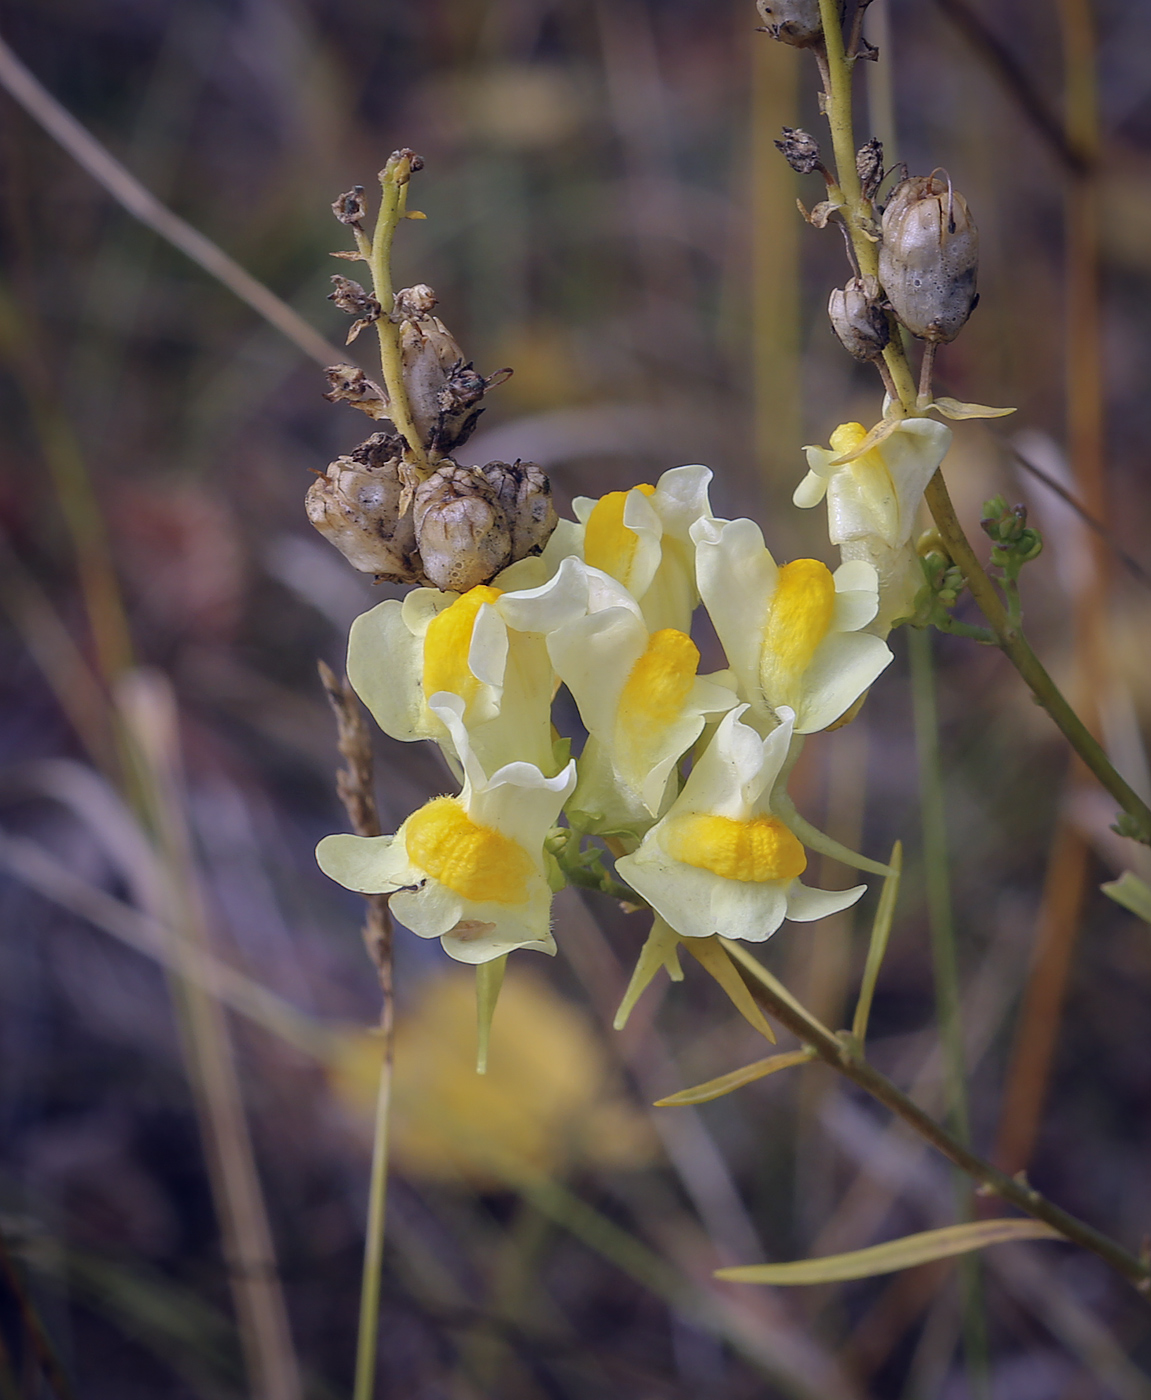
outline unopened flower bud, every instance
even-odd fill
[[[410,175],[424,169],[424,159],[408,148],[400,148],[392,153],[380,175],[380,179],[400,185],[409,183]]]
[[[433,584],[443,590],[463,592],[487,582],[508,565],[541,550],[557,524],[547,477],[534,463],[491,463],[482,467],[462,468],[448,461],[419,487],[415,494],[413,517],[424,571]]]
[[[402,493],[400,439],[392,433],[375,433],[351,453],[329,464],[326,475],[316,479],[305,498],[308,519],[357,569],[394,583],[426,583],[419,557],[411,514],[399,515]]]
[[[810,47],[819,41],[823,34],[819,0],[757,0],[757,8],[765,23],[766,32],[779,41],[795,47]]]
[[[874,300],[868,298],[859,279],[854,279],[841,289],[834,289],[830,294],[828,312],[833,330],[849,353],[858,360],[869,361],[880,356],[890,340],[890,331],[887,317]]]
[[[821,168],[821,156],[819,146],[815,138],[802,129],[795,129],[783,126],[783,140],[773,143],[782,153],[793,170],[800,174],[809,174]]]
[[[883,214],[879,262],[880,281],[899,320],[916,336],[935,342],[949,342],[958,334],[978,300],[975,288],[978,259],[978,234],[963,196],[952,190],[949,182],[933,176],[904,179],[895,191]]]

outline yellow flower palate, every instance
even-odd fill
[[[471,640],[477,615],[481,606],[494,603],[502,592],[485,584],[474,587],[433,618],[426,630],[423,663],[423,690],[426,698],[445,691],[461,697],[467,707],[477,694],[480,682],[470,669],[468,662]]]
[[[686,634],[668,627],[653,634],[644,653],[631,669],[620,697],[616,723],[616,742],[619,747],[643,749],[659,741],[663,733],[679,716],[693,686],[700,657],[699,650]]]
[[[860,496],[874,508],[882,518],[895,508],[895,487],[889,470],[877,445],[852,461],[847,468],[855,479]],[[867,429],[857,421],[841,425],[834,430],[829,440],[832,451],[838,456],[856,449],[867,435]]]
[[[827,634],[834,616],[836,596],[834,580],[830,570],[820,561],[800,558],[779,568],[776,590],[771,602],[764,635],[763,670],[791,681],[798,679],[810,664],[816,650]]]
[[[616,491],[603,495],[593,508],[585,526],[584,543],[584,559],[589,566],[599,569],[626,585],[628,581],[638,543],[638,534],[622,523],[628,492]],[[642,484],[633,488],[650,497],[655,494],[655,486]]]
[[[708,870],[726,879],[758,883],[796,879],[806,869],[807,861],[803,845],[782,823],[772,817],[760,816],[744,821],[717,815],[693,814],[678,818],[670,824],[663,843],[671,856],[687,865]]]
[[[472,822],[458,799],[442,796],[426,804],[409,818],[404,827],[405,846],[411,861],[452,892],[477,903],[519,904],[529,899],[529,881],[535,871],[529,854],[515,841],[496,830]]]

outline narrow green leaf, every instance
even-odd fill
[[[754,1000],[718,938],[714,936],[709,938],[687,938],[682,940],[685,947],[719,984],[732,1002],[749,1023],[772,1043],[776,1043],[776,1036]]]
[[[476,1071],[480,1074],[486,1074],[492,1020],[506,970],[507,954],[476,966],[477,1030],[477,1056]]]
[[[682,981],[683,974],[678,961],[676,949],[679,937],[660,916],[655,915],[649,936],[641,950],[627,988],[613,1022],[614,1029],[622,1030],[639,998],[661,968],[665,968],[673,981]]]
[[[967,403],[947,397],[938,397],[927,407],[934,407],[943,415],[954,420],[998,418],[1012,414],[1017,410],[1011,407],[994,407],[973,403]]]
[[[1151,888],[1141,879],[1128,870],[1116,880],[1102,884],[1100,888],[1110,898],[1146,922],[1151,923]]]
[[[868,952],[853,1021],[852,1032],[858,1046],[862,1048],[865,1039],[874,992],[888,943],[900,884],[902,864],[902,844],[896,840],[889,862],[892,872],[885,880],[874,918]]]
[[[696,1086],[676,1092],[655,1102],[655,1107],[676,1106],[687,1106],[707,1102],[725,1095],[745,1085],[789,1067],[809,1062],[814,1058],[815,1052],[807,1047],[798,1050],[775,1055],[748,1065]]]
[[[962,1224],[912,1235],[883,1244],[843,1254],[788,1263],[733,1267],[716,1271],[715,1277],[726,1281],[783,1285],[805,1285],[844,1281],[890,1273],[932,1261],[965,1253],[998,1243],[1027,1240],[1064,1238],[1055,1229],[1035,1219],[1000,1218]]]

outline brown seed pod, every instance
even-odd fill
[[[307,493],[306,509],[309,520],[359,571],[376,575],[380,580],[397,583],[426,583],[416,544],[414,525],[410,512],[401,516],[399,508],[403,492],[399,437],[385,431],[371,436],[350,454],[330,463],[325,476],[316,479]]]
[[[397,310],[407,308],[416,314],[405,316],[400,325],[402,371],[414,424],[425,448],[435,457],[445,457],[469,438],[482,411],[481,401],[487,390],[509,377],[511,370],[501,370],[488,377],[480,375],[471,363],[465,361],[459,345],[440,319],[429,312],[436,298],[430,287],[420,286],[397,293]]]
[[[531,463],[496,463],[467,468],[446,461],[415,493],[413,518],[424,571],[432,583],[441,589],[462,592],[489,581],[506,566],[543,549],[557,522],[548,479],[539,467]]]
[[[765,29],[774,39],[795,47],[810,47],[821,40],[823,33],[819,0],[757,0],[757,8],[765,23]],[[840,11],[842,17],[843,7],[841,2]]]
[[[342,364],[329,367],[324,371],[330,385],[329,392],[322,396],[330,402],[346,402],[362,410],[375,420],[388,417],[388,402],[386,392],[357,366]]]
[[[977,302],[978,233],[963,196],[953,190],[949,181],[934,175],[906,179],[896,188],[883,213],[879,263],[880,280],[897,317],[915,336],[935,342],[949,342],[957,335]]]
[[[780,150],[791,167],[797,174],[809,174],[822,168],[821,155],[818,143],[809,133],[801,129],[783,126],[783,140],[774,142],[776,148]]]
[[[841,289],[834,289],[830,294],[828,312],[833,330],[849,353],[858,360],[871,361],[880,356],[890,340],[890,330],[887,317],[875,301],[867,296],[860,279],[854,279]]]

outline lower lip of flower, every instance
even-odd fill
[[[477,903],[523,904],[530,896],[530,879],[536,872],[530,856],[519,843],[498,831],[473,822],[457,798],[441,797],[429,802],[410,817],[404,827],[405,850],[414,864],[454,893]]]
[[[694,814],[679,817],[670,822],[661,841],[670,855],[687,865],[708,870],[724,878],[753,883],[793,880],[807,868],[806,854],[800,841],[778,819],[762,816],[742,821],[718,815]]]

